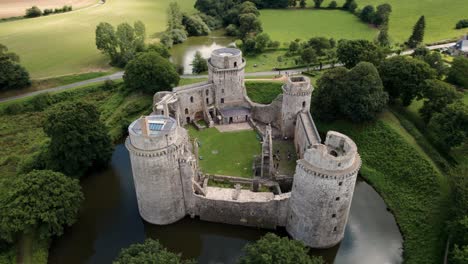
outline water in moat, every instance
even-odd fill
[[[164,246],[175,252],[180,252],[185,257],[197,259],[199,263],[235,263],[245,245],[258,239],[268,231],[259,229],[213,223],[187,218],[169,226],[157,226],[146,223],[139,216],[128,151],[122,143],[116,147],[113,154],[110,168],[102,172],[91,175],[82,181],[85,198],[77,223],[66,230],[63,236],[53,241],[50,251],[49,264],[111,263],[121,249],[134,243],[141,242],[148,238],[158,239]],[[322,255],[328,263],[369,264],[382,263],[389,264],[402,262],[402,237],[392,214],[388,212],[384,201],[366,182],[358,181],[356,187],[344,240],[338,245],[330,249],[322,250],[312,250],[313,255]],[[280,230],[278,234],[285,236],[285,232]]]
[[[225,36],[223,30],[218,30],[212,32],[209,36],[189,37],[184,43],[175,45],[171,49],[171,61],[176,64],[182,66],[184,70],[184,74],[192,74],[192,68],[191,64],[194,58],[196,51],[200,52],[204,58],[209,58],[212,51],[221,48],[226,47],[234,43],[234,38]]]

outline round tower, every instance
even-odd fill
[[[304,76],[289,77],[287,81],[282,87],[283,93],[282,108],[281,112],[282,118],[281,131],[283,137],[293,137],[295,129],[295,123],[297,118],[297,114],[302,111],[309,111],[310,107],[311,96],[313,88],[310,82],[310,79]]]
[[[212,81],[214,85],[215,99],[217,107],[222,108],[226,106],[238,104],[244,102],[244,69],[246,64],[245,61],[242,57],[242,53],[239,49],[231,48],[222,48],[213,51],[209,60],[208,59],[209,75],[209,81]]]
[[[129,136],[126,141],[126,146],[129,151],[135,187],[140,215],[147,222],[160,225],[169,224],[181,219],[186,215],[183,191],[178,159],[181,152],[184,151],[184,146],[188,140],[187,132],[182,128],[178,126],[176,120],[170,117],[161,115],[154,115],[139,118],[129,126]]]
[[[303,242],[309,247],[318,248],[329,248],[340,242],[343,238],[353,195],[357,175],[361,165],[361,160],[355,144],[349,137],[337,132],[328,131],[325,144],[317,144],[306,150],[303,159],[298,160],[294,177],[286,228],[289,234],[294,238]]]

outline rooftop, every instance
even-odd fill
[[[160,115],[150,115],[152,116],[141,117],[135,121],[130,125],[130,132],[134,133],[138,135],[142,135],[144,131],[142,128],[143,124],[146,124],[146,129],[148,136],[158,136],[166,134],[170,131],[174,130],[176,126],[176,122],[173,118]]]
[[[232,48],[223,48],[215,50],[212,53],[219,56],[234,56],[242,54],[240,53],[242,52],[238,49]]]

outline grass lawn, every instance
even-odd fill
[[[261,10],[261,20],[263,24],[264,31],[268,33],[272,39],[282,42],[289,42],[298,38],[304,40],[316,36],[321,36],[338,39],[365,39],[372,40],[378,34],[377,30],[363,23],[355,16],[347,12],[339,10],[297,10],[289,9],[287,10]]]
[[[277,50],[267,50],[261,54],[251,55],[246,55],[245,58],[247,62],[246,69],[245,67],[246,72],[251,72],[270,71],[274,68],[281,68],[292,67],[296,66],[295,57],[288,57],[284,56],[287,50],[279,49]],[[278,62],[278,57],[283,56],[283,60],[280,62]],[[267,31],[269,34],[271,33]]]
[[[376,6],[383,3],[388,3],[392,5],[393,11],[390,18],[390,24],[389,33],[394,42],[402,43],[408,39],[417,20],[421,15],[425,15],[426,21],[425,42],[429,43],[441,40],[455,38],[463,35],[466,30],[455,30],[455,24],[461,19],[466,18],[467,11],[466,0],[419,0],[415,1],[401,0],[357,0],[358,8],[361,9],[370,4]],[[310,21],[317,21],[313,19],[307,20],[301,21],[310,26],[310,33],[305,36],[315,35],[319,36],[323,29],[329,26],[330,21],[319,21],[313,25]],[[331,0],[325,0],[322,4],[323,7],[327,7]],[[264,28],[270,28],[269,21],[265,19]],[[308,0],[308,7],[313,7],[313,0]],[[345,0],[337,0],[338,5],[341,7]],[[359,30],[353,28],[348,28],[354,32]],[[298,35],[294,37],[305,38],[303,35]],[[309,10],[310,13],[318,10]],[[277,19],[278,22],[286,20]],[[292,16],[287,19],[294,19]],[[341,36],[337,38],[346,38]],[[321,16],[317,13],[317,17]]]
[[[247,94],[252,101],[257,103],[266,104],[270,104],[278,95],[282,93],[282,88],[283,82],[263,81],[250,81],[245,83],[247,92]]]
[[[360,125],[342,121],[331,123],[319,123],[318,127],[321,131],[334,130],[344,133],[351,137],[357,144],[363,163],[360,173],[381,195],[394,214],[404,237],[404,254],[405,263],[440,263],[443,255],[446,236],[445,231],[445,222],[447,215],[448,190],[445,179],[433,165],[426,155],[422,155],[415,141],[405,134],[403,127],[399,126],[393,117],[385,116],[376,122]]]
[[[86,72],[97,71],[109,68],[108,59],[97,50],[95,44],[95,27],[100,22],[109,22],[115,26],[120,23],[127,22],[133,24],[137,19],[145,23],[148,37],[164,30],[166,26],[166,10],[171,0],[108,0],[105,4],[95,7],[72,12],[31,19],[25,19],[0,23],[0,42],[8,47],[10,51],[15,52],[20,55],[22,63],[30,72],[33,78],[39,78]],[[184,10],[193,10],[194,0],[176,0]]]
[[[277,151],[279,151],[280,158],[278,170],[279,174],[291,176],[293,176],[295,172],[296,164],[297,159],[296,150],[294,146],[294,141],[290,140],[284,141],[286,140],[274,140],[273,143],[273,151],[276,155]],[[291,158],[288,161],[288,153],[291,154]],[[277,162],[276,160],[275,163]]]
[[[237,176],[249,178],[253,176],[252,167],[255,155],[260,155],[261,151],[261,144],[257,137],[257,133],[251,130],[221,133],[215,128],[210,128],[199,131],[191,126],[188,128],[191,138],[197,138],[200,143],[199,156],[204,158],[198,161],[204,173],[225,175],[232,176]]]

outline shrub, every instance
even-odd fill
[[[328,6],[329,9],[336,9],[338,6],[337,2],[335,1],[331,1]]]
[[[53,9],[44,9],[43,14],[45,16],[46,16],[53,13]]]
[[[183,260],[179,254],[172,253],[162,246],[157,240],[148,239],[143,243],[138,243],[134,244],[127,248],[121,250],[118,256],[113,262],[115,264],[128,264],[151,263],[162,263],[181,264],[185,264],[196,263],[191,260]]]
[[[42,11],[36,6],[34,6],[28,9],[26,9],[26,12],[25,17],[29,18],[38,17],[42,15]]]
[[[454,59],[454,60],[451,67],[450,68],[449,73],[448,71],[447,81],[453,84],[461,87],[465,89],[468,89],[468,58],[462,57],[463,56],[459,56]]]
[[[459,21],[458,21],[456,25],[456,29],[458,29],[467,28],[468,26],[468,19],[463,19]]]

